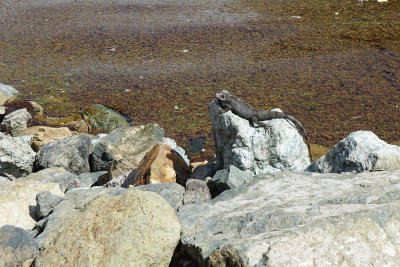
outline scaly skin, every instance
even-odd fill
[[[292,122],[301,132],[306,142],[309,151],[310,161],[311,159],[311,150],[307,133],[305,129],[301,123],[297,119],[290,115],[286,114],[282,112],[272,111],[256,110],[244,101],[233,96],[229,91],[223,90],[223,91],[216,93],[216,98],[223,109],[219,112],[222,114],[229,111],[240,117],[248,120],[267,129],[268,129],[268,125],[260,121],[268,120],[276,118],[281,118],[286,119]]]

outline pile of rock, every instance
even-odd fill
[[[1,123],[0,148],[0,266],[247,266],[350,265],[363,266],[384,264],[394,266],[400,265],[400,215],[400,148],[386,143],[371,132],[361,131],[350,134],[319,160],[311,163],[306,146],[296,128],[283,119],[265,121],[271,127],[266,131],[229,112],[219,115],[219,105],[214,100],[209,107],[216,147],[216,161],[205,164],[198,164],[192,173],[184,151],[171,139],[165,138],[162,128],[155,124],[116,127],[120,120],[110,119],[103,125],[98,116],[88,120],[93,125],[115,128],[106,134],[92,135],[73,132],[65,127],[56,128],[42,126],[26,127],[31,115],[25,110],[18,110],[4,116]]]

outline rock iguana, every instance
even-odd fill
[[[311,158],[311,152],[308,135],[305,129],[301,123],[297,119],[290,115],[278,111],[274,111],[256,110],[248,104],[242,100],[237,98],[228,91],[224,90],[221,92],[216,93],[216,98],[223,109],[219,112],[221,114],[231,110],[234,114],[240,117],[250,121],[263,127],[267,129],[269,126],[260,121],[268,120],[276,118],[281,118],[286,119],[292,122],[301,132],[306,141],[309,152],[310,160]]]

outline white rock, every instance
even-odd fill
[[[320,172],[324,173],[333,172],[339,173],[344,172],[358,172],[371,171],[394,170],[400,170],[400,147],[388,144],[384,141],[380,139],[373,133],[369,131],[358,131],[352,133],[335,145],[328,153],[312,164],[308,168],[309,171]]]
[[[20,132],[26,129],[27,129],[27,125],[28,121],[32,119],[32,118],[29,112],[24,108],[25,109],[20,109],[13,112],[5,116],[1,124],[0,125],[2,131],[5,132],[9,133],[13,136],[15,136]]]
[[[33,164],[35,159],[35,152],[31,149],[30,145],[23,141],[18,138],[14,138],[0,133],[0,175],[8,177],[9,179],[13,179],[23,177],[31,173],[33,168]]]
[[[9,99],[19,95],[19,93],[16,89],[11,86],[0,83],[0,105],[2,105]]]
[[[285,119],[274,119],[263,122],[271,128],[267,130],[263,127],[253,124],[247,120],[236,115],[229,111],[221,115],[219,113],[220,107],[217,101],[212,101],[209,106],[209,113],[211,120],[216,149],[217,164],[221,170],[233,165],[244,171],[248,171],[254,174],[275,172],[280,170],[303,171],[310,163],[309,155],[307,147],[302,137],[296,128]]]

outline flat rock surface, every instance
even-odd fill
[[[384,262],[388,265],[395,266],[399,265],[400,245],[399,217],[400,172],[375,172],[356,174],[326,174],[281,172],[277,174],[258,176],[250,184],[231,190],[226,191],[210,202],[205,204],[181,206],[178,215],[182,225],[182,239],[183,247],[201,267],[209,261],[220,260],[226,255],[240,259],[248,266],[275,266],[320,265],[333,266],[339,265],[358,266],[379,265]]]

